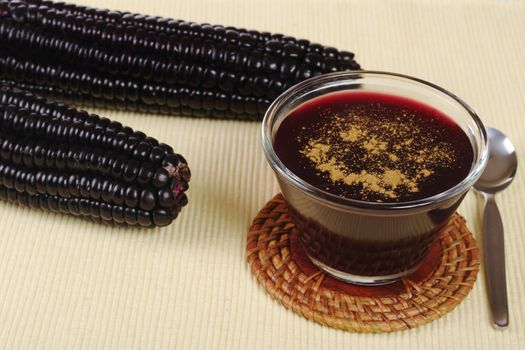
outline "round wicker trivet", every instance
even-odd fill
[[[411,329],[438,319],[456,307],[468,294],[472,288],[479,270],[479,252],[474,238],[467,228],[464,219],[457,213],[442,231],[440,237],[419,269],[407,278],[392,284],[370,287],[347,284],[328,276],[311,263],[304,252],[298,236],[299,232],[289,218],[286,205],[281,195],[277,195],[258,213],[249,231],[247,243],[247,259],[257,280],[273,298],[292,311],[308,319],[327,326],[353,332],[389,332]]]

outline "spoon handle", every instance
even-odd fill
[[[503,226],[500,214],[493,194],[483,193],[485,201],[483,220],[483,248],[485,273],[489,300],[492,314],[492,318],[494,326],[500,328],[508,327],[509,321],[509,317],[507,296],[504,243]]]

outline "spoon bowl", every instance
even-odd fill
[[[489,143],[489,160],[483,173],[477,182],[473,187],[479,191],[489,193],[495,193],[504,189],[513,181],[517,168],[517,157],[515,149],[509,138],[499,130],[492,128],[487,128],[487,132]]]

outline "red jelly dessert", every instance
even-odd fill
[[[432,196],[454,186],[468,175],[474,156],[470,141],[461,128],[441,112],[429,106],[406,98],[378,93],[358,92],[346,92],[326,95],[305,103],[294,110],[286,117],[278,129],[274,141],[274,148],[278,156],[291,171],[305,181],[321,189],[337,195],[352,199],[377,202],[405,202]]]
[[[459,126],[443,113],[430,106],[402,97],[372,92],[339,92],[324,95],[302,104],[287,115],[278,128],[273,141],[274,150],[285,166],[301,179],[320,189],[342,197],[366,202],[401,203],[426,198],[443,192],[459,183],[468,176],[475,155],[468,137]],[[438,228],[454,212],[461,201],[460,197],[423,215],[396,219],[353,218],[347,213],[336,214],[331,210],[312,211],[306,202],[296,201],[289,203],[289,213],[301,232],[301,239],[308,254],[320,263],[342,272],[362,276],[390,276],[413,268],[428,252],[438,233],[437,229],[425,229],[433,226]],[[395,230],[392,225],[414,228],[412,234],[406,233],[406,229]],[[357,226],[344,229],[341,225],[351,220]],[[350,231],[347,235],[333,232]]]

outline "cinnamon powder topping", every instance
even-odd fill
[[[340,112],[329,117],[331,122],[312,126],[317,128],[314,136],[303,127],[304,134],[300,133],[296,140],[303,145],[299,151],[318,172],[325,175],[332,184],[340,184],[359,188],[359,192],[363,200],[386,201],[398,200],[409,194],[419,192],[421,183],[433,175],[437,168],[441,169],[453,166],[457,156],[452,144],[415,124],[407,123],[412,111],[407,109],[393,115],[382,116],[380,105],[374,110],[360,108],[356,107],[344,113]],[[329,110],[321,113],[331,113]],[[326,120],[326,114],[322,120]]]

